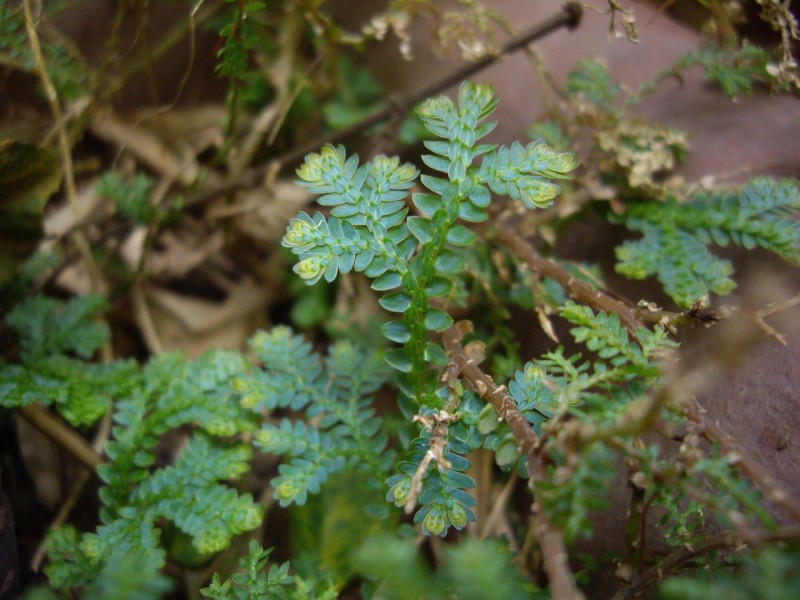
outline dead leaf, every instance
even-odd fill
[[[215,302],[191,296],[179,294],[162,288],[150,287],[144,289],[144,305],[136,306],[136,316],[151,351],[180,349],[190,357],[195,357],[212,348],[242,348],[246,340],[255,329],[266,326],[266,307],[271,297],[269,290],[250,281],[245,281],[231,291],[223,302]],[[151,323],[142,322],[147,318],[151,319]]]
[[[268,188],[258,188],[238,193],[234,204],[212,209],[209,216],[213,218],[234,217],[234,225],[238,230],[252,238],[269,243],[276,243],[283,237],[288,222],[297,212],[310,204],[313,197],[307,190],[288,180],[279,180]]]
[[[224,234],[219,230],[208,232],[204,229],[201,236],[184,230],[178,233],[167,232],[159,238],[160,250],[153,253],[147,260],[146,270],[153,276],[172,277],[182,277],[217,253],[224,247]]]

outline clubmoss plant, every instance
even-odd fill
[[[290,224],[282,243],[301,258],[293,270],[310,285],[321,278],[332,282],[339,273],[362,272],[373,280],[372,289],[386,293],[378,300],[385,310],[403,315],[381,326],[385,337],[404,346],[386,353],[386,361],[402,374],[397,378],[402,390],[418,406],[441,408],[444,400],[436,394],[438,384],[436,372],[428,365],[447,366],[448,358],[441,346],[430,340],[430,334],[453,326],[453,318],[440,308],[432,307],[432,299],[448,295],[453,286],[452,279],[466,268],[457,248],[473,245],[477,236],[458,220],[474,223],[486,220],[493,193],[506,195],[531,209],[549,206],[560,190],[551,180],[565,177],[578,165],[571,154],[555,152],[543,142],[499,147],[477,143],[495,127],[495,122],[484,122],[498,104],[491,85],[466,83],[460,87],[457,104],[445,96],[427,100],[417,111],[426,128],[438,139],[424,142],[432,154],[422,156],[424,164],[444,176],[422,175],[420,181],[430,192],[412,194],[413,204],[420,214],[408,216],[407,196],[419,173],[413,165],[400,163],[398,159],[380,156],[360,167],[356,156],[347,157],[343,147],[326,146],[320,153],[309,155],[298,172],[299,184],[320,195],[319,205],[332,207],[329,216],[300,214]]]

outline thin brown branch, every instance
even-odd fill
[[[117,77],[116,81],[112,82],[112,94],[118,92],[125,82],[153,63],[154,60],[164,55],[181,41],[188,33],[192,35],[192,31],[199,27],[223,8],[226,4],[219,2],[203,3],[202,9],[198,3],[186,19],[180,19],[174,28],[161,37],[151,50],[123,67]],[[190,37],[190,51],[194,44],[194,40]]]
[[[60,154],[61,154],[64,186],[68,202],[76,218],[79,213],[78,204],[78,196],[72,157],[72,150],[70,138],[67,130],[65,118],[59,99],[57,91],[47,70],[43,55],[30,0],[23,0],[23,12],[25,19],[26,32],[31,49],[35,59],[35,67],[57,128]],[[87,267],[93,290],[99,290],[100,282],[100,277],[92,255],[89,243],[79,226],[75,232],[75,240]]]
[[[323,137],[313,140],[274,159],[273,163],[282,166],[296,162],[325,144],[336,144],[353,137],[389,119],[394,115],[404,115],[420,102],[439,93],[468,78],[502,58],[563,27],[574,29],[579,24],[583,9],[579,2],[567,2],[559,13],[543,21],[510,40],[502,46],[497,54],[488,55],[473,63],[470,63],[425,87],[404,97],[396,98],[354,124]],[[217,186],[210,186],[204,190],[186,199],[186,206],[198,204],[219,196],[228,194],[240,189],[254,187],[263,177],[264,165],[247,168],[238,176]]]
[[[730,548],[735,548],[746,543],[736,532],[727,531],[696,544],[688,545],[668,555],[657,564],[644,571],[630,583],[615,594],[612,600],[626,600],[634,597],[647,587],[661,580],[671,570],[692,559],[714,551]],[[792,526],[778,528],[774,531],[761,530],[751,531],[755,538],[751,543],[764,543],[800,539],[800,527]]]
[[[71,455],[83,465],[93,470],[102,462],[102,458],[85,439],[52,415],[38,404],[32,404],[20,409],[22,416]]]
[[[110,412],[103,417],[95,434],[94,439],[89,449],[92,453],[92,458],[98,463],[93,466],[84,462],[84,468],[80,470],[74,479],[67,495],[54,518],[50,523],[47,530],[48,534],[43,537],[31,560],[31,569],[35,572],[39,572],[46,553],[46,541],[49,537],[49,533],[60,527],[66,521],[75,505],[81,497],[84,488],[95,472],[95,468],[102,462],[101,454],[111,431],[112,418]],[[86,442],[61,425],[61,427],[88,446]],[[56,423],[61,424],[42,409],[42,414],[47,416]]]
[[[636,329],[643,324],[637,313],[637,309],[612,297],[608,294],[575,277],[555,262],[540,255],[533,246],[509,228],[503,226],[498,233],[498,238],[522,259],[537,274],[551,278],[564,287],[572,298],[579,302],[593,307],[604,312],[617,315],[623,325],[635,339]]]
[[[766,468],[744,452],[736,442],[733,436],[702,416],[704,411],[696,401],[687,411],[687,418],[691,421],[697,423],[704,438],[711,443],[718,443],[720,448],[731,464],[756,485],[766,498],[782,509],[795,521],[800,523],[800,507],[774,479]]]
[[[756,311],[754,317],[756,324],[768,334],[774,338],[785,347],[787,344],[785,335],[780,333],[767,323],[764,318],[791,308],[800,304],[800,293],[790,298],[780,302],[775,302],[771,303],[764,308]]]
[[[538,439],[536,433],[520,411],[514,400],[507,392],[505,386],[499,386],[468,357],[461,343],[463,329],[456,326],[445,331],[442,335],[444,346],[455,369],[479,395],[491,403],[498,412],[501,418],[507,422],[521,449],[528,457],[530,474],[533,482],[544,480],[547,476],[544,456],[534,452]],[[538,530],[545,570],[549,581],[551,594],[555,600],[576,600],[584,597],[576,586],[568,562],[568,555],[562,531],[550,522],[534,492],[536,517],[538,521]]]

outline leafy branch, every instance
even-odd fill
[[[451,279],[465,268],[464,260],[451,248],[469,246],[476,240],[474,233],[456,221],[479,222],[489,218],[486,209],[491,202],[491,192],[506,194],[531,208],[548,206],[560,189],[548,180],[563,177],[577,165],[569,154],[558,154],[542,143],[497,148],[476,142],[493,130],[494,122],[480,124],[497,106],[491,86],[466,83],[460,88],[457,106],[445,96],[426,101],[418,111],[427,129],[442,140],[425,142],[433,154],[422,157],[425,163],[448,178],[423,175],[420,182],[432,193],[415,194],[412,201],[422,214],[408,217],[404,199],[418,173],[412,165],[400,165],[398,159],[378,156],[369,164],[358,167],[356,157],[346,158],[343,148],[324,147],[320,154],[311,154],[298,172],[300,184],[319,194],[322,206],[333,206],[329,220],[320,214],[311,217],[302,213],[291,222],[282,243],[301,258],[293,269],[310,284],[323,277],[330,282],[341,272],[362,271],[373,280],[372,289],[391,292],[379,299],[385,310],[404,314],[402,320],[390,321],[381,328],[386,337],[405,346],[385,353],[387,362],[403,374],[399,378],[401,389],[419,405],[442,406],[435,394],[436,379],[425,363],[446,366],[448,358],[439,346],[428,340],[428,331],[442,331],[452,325],[452,318],[441,310],[430,306],[430,299],[448,294],[453,286]],[[481,165],[473,165],[473,160],[485,154]]]
[[[708,252],[707,246],[713,243],[725,247],[732,243],[749,250],[759,247],[770,251],[795,264],[800,262],[800,224],[791,216],[800,206],[800,192],[795,182],[788,180],[778,182],[766,179],[753,179],[738,193],[699,194],[681,203],[672,198],[664,202],[648,202],[630,205],[619,220],[630,229],[643,232],[640,240],[625,242],[616,249],[618,271],[631,278],[641,279],[654,274],[663,285],[666,293],[681,306],[688,307],[709,293],[728,294],[736,286],[730,276],[733,270],[731,263]]]

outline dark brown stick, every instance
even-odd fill
[[[633,597],[645,588],[661,580],[668,571],[693,558],[718,550],[737,546],[746,542],[735,532],[724,532],[718,535],[698,543],[677,550],[643,572],[629,584],[614,595],[613,600],[626,600]],[[757,530],[751,532],[759,543],[793,540],[800,538],[800,526],[779,527],[776,531]]]
[[[515,401],[507,392],[505,386],[499,386],[471,360],[467,356],[461,343],[462,336],[457,327],[453,327],[444,332],[442,336],[445,348],[454,366],[476,393],[491,403],[497,410],[501,418],[507,422],[521,449],[528,456],[529,470],[533,481],[546,479],[546,467],[542,453],[535,452],[538,440],[536,433],[518,408]],[[547,574],[551,593],[555,600],[577,600],[584,597],[576,586],[568,562],[568,555],[561,530],[553,525],[546,516],[541,506],[534,496],[539,535],[545,570]]]
[[[404,115],[420,102],[435,95],[464,80],[509,54],[563,27],[574,28],[579,24],[583,9],[579,2],[570,2],[563,6],[561,12],[538,24],[504,44],[497,54],[489,55],[473,63],[468,64],[425,87],[404,97],[394,99],[353,125],[307,143],[284,154],[272,161],[277,168],[299,161],[307,154],[316,150],[325,144],[337,144],[358,134],[384,121],[397,114]],[[244,188],[255,187],[264,176],[265,169],[263,165],[246,169],[240,176],[222,184],[202,191],[187,198],[185,204],[189,206]]]
[[[743,451],[736,442],[733,436],[703,417],[703,410],[695,400],[693,406],[688,409],[687,418],[700,426],[701,433],[705,439],[711,443],[718,443],[723,453],[734,467],[743,475],[756,485],[766,498],[785,511],[795,521],[800,523],[800,506],[778,484],[769,474],[768,470]]]
[[[540,275],[548,277],[556,281],[564,287],[573,299],[607,313],[616,314],[625,328],[636,340],[636,329],[642,325],[636,309],[612,297],[606,293],[575,277],[553,261],[543,257],[525,240],[509,228],[503,227],[498,234],[498,238],[508,247],[527,263],[532,270]]]

